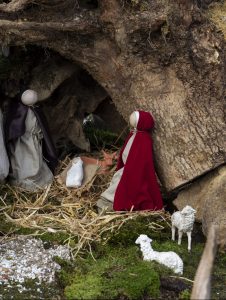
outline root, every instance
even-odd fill
[[[7,4],[5,3],[0,5],[0,11],[3,12],[17,12],[24,9],[28,4],[32,2],[32,0],[12,0],[11,2]]]

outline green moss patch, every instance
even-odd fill
[[[226,282],[226,273],[225,269],[226,263],[226,255],[225,251],[223,251],[217,253],[214,264],[212,280],[212,291],[211,295],[213,299],[226,299],[226,288],[225,290]]]
[[[127,222],[117,230],[113,231],[112,233],[108,233],[105,238],[107,238],[110,245],[116,245],[126,247],[134,245],[135,241],[140,234],[146,234],[151,236],[154,241],[155,238],[161,241],[163,241],[169,238],[170,232],[170,228],[162,218],[158,215],[154,216],[148,216],[144,217],[139,215],[136,219],[132,219]],[[153,222],[155,224],[155,228],[153,231]],[[159,231],[157,228],[156,223],[159,227]]]
[[[126,248],[128,249],[118,248],[113,249],[106,246],[105,256],[95,261],[90,257],[84,261],[80,261],[78,266],[65,289],[65,295],[67,299],[117,299],[121,296],[131,299],[139,299],[145,294],[155,298],[159,296],[159,291],[160,283],[159,276],[153,267],[151,262],[143,262],[140,258],[136,247]],[[64,279],[65,277],[65,273],[63,273]]]
[[[88,139],[89,139],[92,149],[101,149],[105,148],[108,149],[112,149],[112,146],[116,147],[120,147],[123,143],[123,141],[122,139],[118,137],[118,134],[108,131],[109,130],[98,129],[94,127],[90,126],[85,126],[84,129],[85,134]]]
[[[12,282],[10,285],[10,287],[5,285],[0,285],[0,295],[1,299],[13,299],[17,300],[32,299],[62,299],[63,296],[62,291],[55,283],[48,284],[44,282],[40,284],[35,280],[28,279],[30,280],[27,280],[21,284],[16,283]]]
[[[173,295],[174,298],[183,299],[188,299],[192,286],[189,282],[174,278],[175,274],[168,268],[155,262],[146,262],[142,260],[142,254],[139,247],[135,245],[135,241],[139,234],[144,233],[153,239],[153,248],[157,251],[174,251],[180,255],[184,262],[184,272],[183,276],[193,281],[204,246],[204,243],[193,244],[192,253],[189,253],[187,249],[187,237],[184,237],[181,247],[175,242],[171,241],[171,232],[170,228],[166,228],[160,232],[154,232],[151,228],[149,218],[137,218],[136,220],[132,220],[123,225],[120,230],[114,233],[107,242],[103,239],[102,243],[97,243],[93,245],[95,260],[90,255],[80,260],[76,259],[74,271],[69,274],[64,268],[60,273],[59,278],[62,285],[65,286],[65,295],[67,299],[141,299],[143,296],[156,299],[164,297],[167,293],[167,289],[161,290],[161,278],[171,278],[170,281],[174,281],[177,287],[186,283],[185,287],[180,290],[176,290]]]

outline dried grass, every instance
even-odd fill
[[[0,215],[4,215],[8,221],[20,227],[35,229],[37,235],[47,232],[68,232],[69,238],[64,242],[70,244],[71,240],[76,240],[77,242],[75,246],[72,250],[75,256],[84,249],[91,249],[91,243],[94,241],[100,241],[103,234],[109,232],[113,232],[118,230],[128,221],[141,216],[145,217],[149,216],[153,216],[153,222],[149,223],[149,228],[158,231],[169,225],[168,222],[169,215],[163,212],[155,211],[129,212],[105,212],[102,214],[98,214],[95,205],[101,193],[107,186],[114,172],[114,169],[107,175],[99,175],[84,188],[77,189],[70,189],[54,181],[52,185],[47,187],[46,189],[37,193],[29,193],[19,188],[8,186],[2,190]],[[62,164],[60,169],[64,168],[68,163],[68,157]],[[159,216],[163,222],[157,224],[155,216]],[[8,204],[11,200],[12,204]]]

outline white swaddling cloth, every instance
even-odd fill
[[[79,156],[78,158],[77,158],[73,160],[71,168],[67,171],[66,182],[66,186],[69,187],[75,187],[77,188],[81,186],[82,185],[83,175],[84,177],[83,170],[83,162]]]

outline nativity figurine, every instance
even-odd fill
[[[98,211],[107,210],[123,211],[152,210],[161,210],[163,207],[162,197],[155,172],[153,160],[152,139],[150,135],[150,131],[154,126],[154,120],[152,116],[149,112],[141,111],[134,111],[130,116],[130,124],[133,129],[131,131],[124,144],[119,154],[116,172],[113,177],[108,188],[102,193],[100,198],[97,202]]]
[[[172,229],[172,240],[176,241],[175,240],[175,236],[176,228],[178,229],[178,245],[181,245],[181,242],[183,233],[186,233],[188,238],[188,250],[190,253],[191,249],[191,242],[192,238],[191,236],[195,220],[195,216],[196,210],[192,208],[193,207],[186,205],[181,211],[177,211],[173,213],[171,217]]]
[[[12,100],[9,105],[8,114],[6,120],[6,138],[9,154],[10,166],[11,166],[9,175],[10,183],[16,186],[24,188],[25,190],[34,191],[45,187],[53,181],[53,176],[55,168],[57,164],[57,157],[55,149],[49,133],[47,123],[41,109],[37,104],[38,100],[38,94],[33,90],[25,90],[19,98]]]

